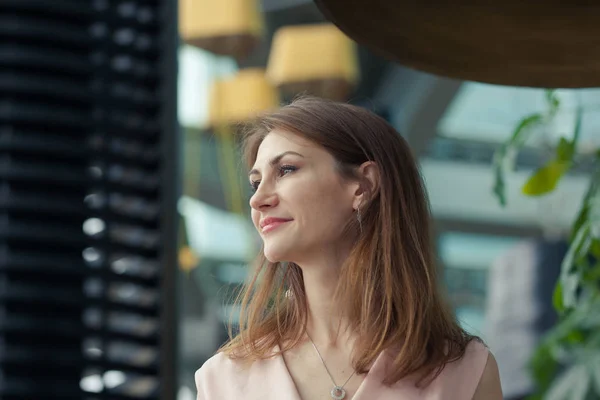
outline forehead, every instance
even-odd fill
[[[294,151],[299,153],[306,157],[324,151],[319,146],[308,140],[296,134],[281,130],[276,129],[269,132],[258,147],[255,164],[259,164],[267,162],[273,157],[274,157],[285,151]]]

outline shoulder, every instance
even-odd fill
[[[233,359],[224,353],[219,352],[207,360],[195,373],[195,381],[198,394],[198,399],[218,399],[233,396],[237,396],[248,391],[257,390],[251,384],[261,380],[256,378],[270,375],[277,366],[273,358],[266,359],[262,360],[250,361],[246,359]]]
[[[230,364],[231,360],[222,353],[217,353],[207,360],[195,373],[195,381],[199,399],[209,398],[210,393],[214,392],[214,386],[218,384],[218,371],[225,369],[231,368]]]
[[[483,342],[478,339],[473,339],[467,344],[464,355],[460,358],[447,364],[444,368],[443,373],[454,375],[459,374],[467,374],[474,377],[477,377],[477,381],[481,376],[485,368],[490,352],[487,346]]]
[[[500,381],[499,371],[497,363],[493,354],[489,352],[485,366],[472,400],[502,400],[503,396]]]
[[[231,382],[242,383],[245,374],[247,374],[247,367],[243,360],[236,360],[229,358],[226,354],[219,352],[207,360],[195,373],[195,381],[199,399],[206,399],[213,398],[221,392],[225,386],[225,382]]]
[[[493,357],[484,343],[474,338],[467,346],[464,354],[461,358],[446,364],[441,372],[430,385],[429,391],[442,394],[453,393],[455,399],[468,400],[474,399],[477,400],[474,396],[484,375],[490,356]],[[487,400],[498,400],[494,397],[483,397]]]
[[[200,379],[209,378],[219,371],[224,371],[228,370],[235,369],[233,365],[234,361],[232,360],[223,353],[219,352],[214,355],[204,362],[204,364],[196,371],[195,375],[196,383]]]

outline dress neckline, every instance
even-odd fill
[[[361,400],[361,395],[366,389],[371,382],[379,373],[380,365],[385,352],[383,352],[378,355],[370,369],[357,389],[356,392],[352,398],[352,400]],[[286,384],[292,389],[292,396],[289,400],[302,400],[298,390],[283,356],[279,345],[276,345],[275,350],[277,360],[285,373]]]

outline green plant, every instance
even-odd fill
[[[545,336],[535,351],[530,363],[532,374],[538,385],[538,392],[529,399],[568,400],[600,399],[600,151],[598,151],[593,162],[594,171],[591,175],[588,190],[582,201],[578,215],[571,228],[570,247],[562,263],[560,277],[554,290],[553,303],[559,315],[559,321]],[[526,116],[521,120],[510,137],[495,154],[493,165],[495,179],[494,192],[501,205],[506,205],[504,174],[517,153],[526,143],[534,131],[547,127],[561,109],[559,98],[555,90],[546,90],[546,111]],[[555,144],[553,153],[547,162],[533,173],[522,188],[524,194],[530,196],[540,196],[554,191],[563,176],[580,161],[576,149],[582,126],[582,105],[577,108],[572,138],[568,139],[563,137]]]

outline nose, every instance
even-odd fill
[[[259,211],[268,208],[276,206],[278,203],[278,198],[275,192],[270,188],[266,185],[261,183],[258,188],[256,192],[251,196],[249,203],[252,209]]]

